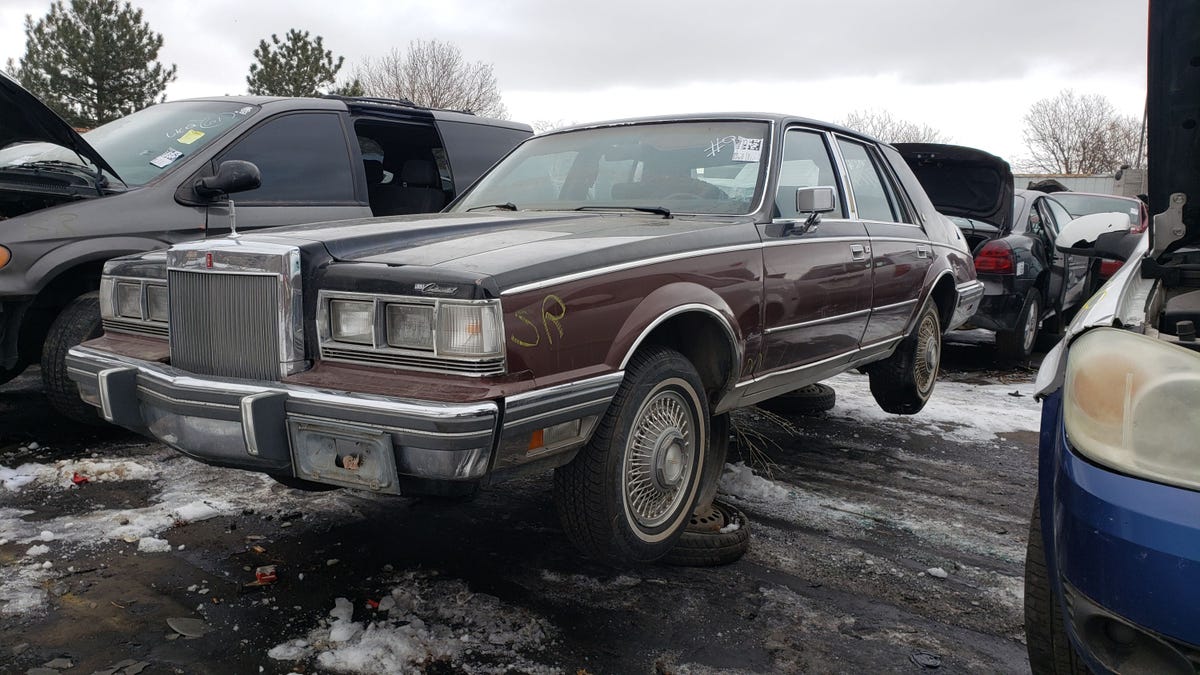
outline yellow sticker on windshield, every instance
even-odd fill
[[[176,141],[183,144],[191,144],[203,137],[205,133],[198,130],[192,129],[180,136]]]

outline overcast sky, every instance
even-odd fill
[[[324,36],[326,47],[346,57],[345,75],[361,60],[420,39],[439,39],[456,43],[468,59],[492,63],[511,117],[518,121],[557,120],[581,122],[649,114],[739,110],[781,112],[834,121],[857,109],[887,109],[898,117],[939,128],[956,143],[983,148],[1017,163],[1027,155],[1022,138],[1022,117],[1032,103],[1067,88],[1106,95],[1120,112],[1140,116],[1145,102],[1146,0],[836,0],[744,0],[737,2],[702,0],[514,0],[499,2],[375,0],[209,1],[135,0],[153,29],[165,36],[160,61],[178,64],[178,79],[167,88],[168,99],[243,92],[253,50],[260,39],[296,28]],[[45,15],[49,0],[0,0],[0,61],[24,54],[24,17]]]

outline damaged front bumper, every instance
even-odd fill
[[[444,494],[444,489],[430,489],[430,483],[477,483],[493,471],[501,472],[553,456],[560,464],[585,442],[619,386],[620,372],[569,386],[536,390],[506,399],[464,403],[446,403],[321,389],[280,382],[247,381],[195,375],[163,364],[81,346],[70,349],[66,366],[84,401],[96,406],[107,421],[152,437],[197,460],[212,464],[391,494]],[[529,440],[533,431],[540,440],[550,428],[553,442],[534,448]]]

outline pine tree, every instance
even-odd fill
[[[291,28],[282,42],[275,33],[271,35],[271,44],[262,39],[253,54],[257,62],[251,64],[247,81],[249,94],[277,96],[318,96],[327,91],[348,92],[353,95],[362,89],[356,81],[340,88],[334,88],[336,78],[345,58],[340,56],[335,61],[331,51],[324,49],[321,35],[311,39],[309,32]]]
[[[61,0],[52,3],[48,14],[35,22],[28,14],[25,21],[26,52],[17,65],[9,58],[7,68],[23,86],[72,124],[81,127],[93,127],[129,114],[162,100],[166,85],[176,78],[176,66],[165,67],[156,59],[164,41],[143,19],[142,10],[116,0],[70,0],[69,7]]]

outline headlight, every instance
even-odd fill
[[[335,341],[369,345],[374,344],[374,302],[367,301],[330,300],[330,311],[331,336]]]
[[[460,356],[502,356],[503,342],[501,338],[499,307],[494,304],[455,304],[443,302],[438,305],[437,351],[439,355]]]
[[[1200,353],[1127,331],[1100,327],[1083,334],[1069,347],[1064,388],[1064,426],[1074,448],[1088,458],[1113,469],[1155,481],[1200,490],[1200,416]]]
[[[142,319],[142,284],[135,282],[116,282],[116,314],[122,318]]]
[[[150,321],[161,322],[167,322],[169,317],[168,304],[168,294],[166,285],[146,285],[146,298],[147,317]]]
[[[386,323],[387,345],[399,348],[432,351],[434,347],[434,329],[433,325],[434,307],[430,305],[387,304],[386,310]]]

